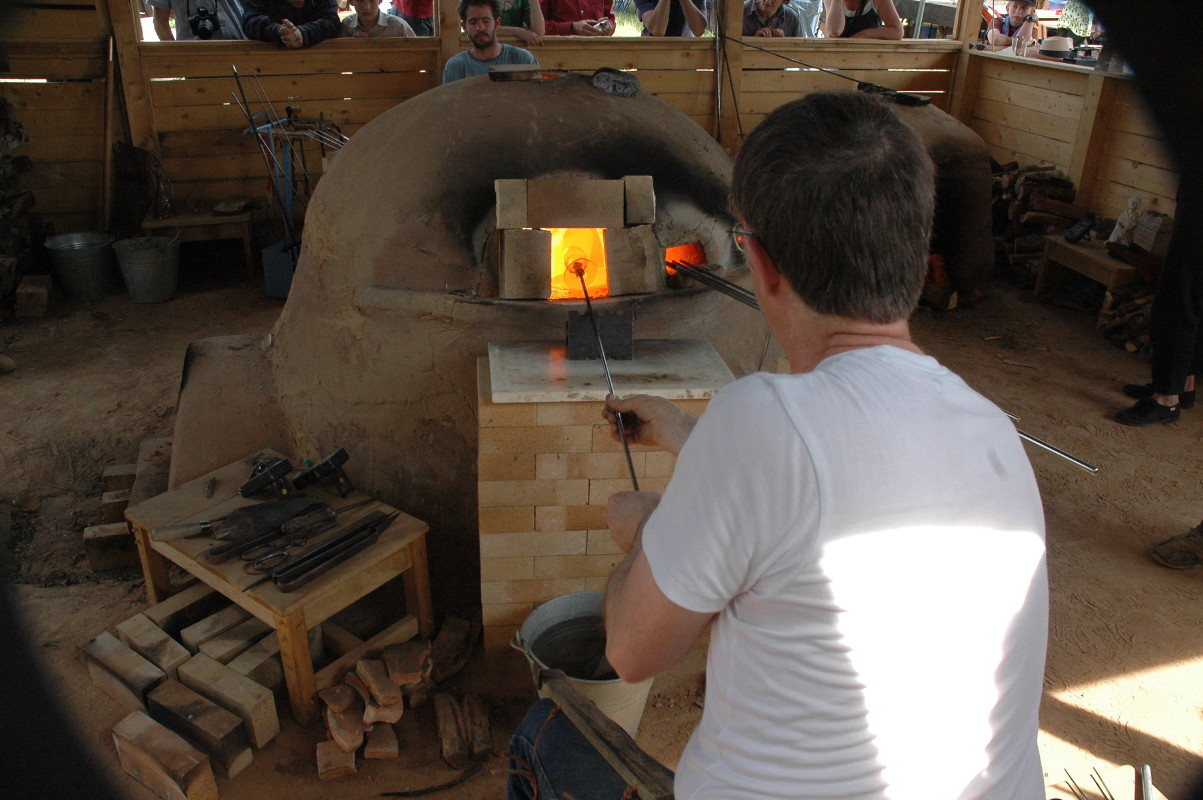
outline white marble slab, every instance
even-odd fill
[[[492,402],[499,403],[602,401],[609,392],[601,359],[568,361],[565,343],[552,341],[526,341],[522,342],[490,342],[488,346]],[[641,393],[653,394],[670,399],[706,399],[712,397],[721,387],[734,380],[734,376],[707,340],[640,340],[634,342],[634,359],[627,361],[609,359],[609,366],[616,393],[623,396]]]

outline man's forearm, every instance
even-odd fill
[[[707,25],[707,20],[705,15],[702,10],[698,8],[692,0],[676,0],[680,3],[687,25],[691,32],[695,37],[700,36],[705,32]]]

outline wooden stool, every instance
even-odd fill
[[[1048,275],[1050,264],[1058,264],[1104,285],[1109,292],[1136,280],[1137,273],[1134,267],[1111,257],[1103,244],[1094,242],[1074,244],[1069,243],[1060,235],[1047,235],[1044,253],[1038,268],[1034,294],[1038,299],[1048,294]]]
[[[239,214],[223,216],[216,216],[212,212],[180,215],[164,219],[156,219],[149,215],[143,220],[142,227],[147,236],[168,234],[174,229],[178,229],[179,241],[209,241],[227,239],[239,239],[243,242],[244,257],[248,278],[254,278],[253,242],[252,238],[251,213],[247,211]]]

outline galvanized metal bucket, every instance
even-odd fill
[[[95,300],[103,297],[111,285],[113,268],[112,234],[104,232],[80,232],[57,235],[46,239],[45,246],[50,253],[55,269],[55,276],[59,286],[69,298],[79,301]]]
[[[542,604],[529,615],[509,644],[526,656],[537,688],[538,674],[543,669],[565,667],[557,659],[542,648],[540,639],[555,626],[567,624],[581,631],[601,623],[604,604],[604,592],[580,592],[559,597]],[[652,677],[636,683],[628,683],[617,677],[597,680],[567,675],[575,688],[593,701],[603,713],[622,727],[633,739],[636,735],[652,684]],[[572,626],[573,621],[580,626]]]
[[[180,240],[178,234],[174,237],[142,237],[120,240],[113,245],[125,284],[132,300],[137,303],[153,303],[164,302],[173,298],[177,289]]]

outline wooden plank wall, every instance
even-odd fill
[[[1086,68],[972,52],[966,55],[965,78],[957,90],[964,93],[957,104],[957,116],[981,136],[998,162],[1018,161],[1022,165],[1054,165],[1064,169],[1080,188],[1078,202],[1094,213],[1114,217],[1123,210],[1129,197],[1139,196],[1146,207],[1173,214],[1177,177],[1160,133],[1146,113],[1133,80],[1128,76],[1096,73]]]
[[[437,40],[392,39],[367,42],[347,39],[323,42],[320,46],[295,52],[256,42],[227,41],[196,43],[141,43],[136,47],[149,85],[149,103],[154,134],[177,197],[182,203],[204,206],[229,195],[263,198],[268,183],[266,162],[254,137],[246,134],[247,120],[236,99],[237,86],[232,73],[236,66],[253,113],[262,111],[268,99],[277,118],[285,115],[285,106],[299,107],[299,116],[335,122],[346,136],[399,103],[438,84]],[[321,150],[314,141],[305,142],[307,170],[315,181],[322,172]],[[399,143],[396,157],[404,157],[404,144]]]
[[[19,176],[18,188],[34,192],[36,209],[59,233],[97,229],[102,227],[106,83],[109,26],[107,16],[94,0],[27,0],[0,10],[0,96],[12,104],[29,140],[12,154],[31,158],[32,170]]]
[[[854,91],[857,82],[867,82],[898,90],[929,96],[937,107],[947,110],[956,58],[960,48],[959,41],[923,40],[884,44],[877,42],[841,40],[757,40],[752,42],[756,47],[742,46],[736,103],[741,134],[746,134],[778,106],[814,91]],[[731,48],[741,47],[733,42]]]

